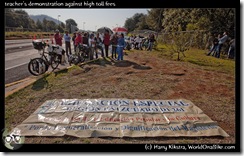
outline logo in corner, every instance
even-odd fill
[[[9,132],[6,128],[3,132],[2,139],[5,146],[6,147],[11,150],[16,150],[20,148],[20,146],[21,148],[23,144],[25,139],[24,136],[21,136],[21,130],[17,128],[16,128],[11,132]]]

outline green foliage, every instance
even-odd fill
[[[70,34],[71,33],[76,30],[73,29],[76,29],[77,23],[76,24],[75,20],[71,19],[68,19],[64,22],[66,22],[66,30],[68,30]]]
[[[6,19],[5,26],[8,28],[12,28],[10,29],[5,29],[8,31],[32,31],[36,32],[39,31],[48,32],[52,32],[56,29],[59,29],[61,33],[65,29],[65,25],[62,21],[60,24],[60,26],[53,21],[49,20],[48,21],[45,17],[43,20],[44,21],[37,20],[37,22],[31,19],[26,11],[21,9],[7,9],[9,8],[5,9],[5,15]]]
[[[162,42],[167,46],[169,51],[170,51],[172,57],[176,52],[177,56],[177,60],[180,60],[180,55],[184,56],[185,58],[185,51],[189,50],[191,46],[192,42],[192,37],[191,33],[189,33],[184,31],[181,31],[177,32],[169,32],[167,33],[163,36],[160,38],[164,37],[163,38]],[[180,29],[182,28],[177,28]]]
[[[202,50],[194,48],[192,48],[188,50],[187,51],[185,54],[186,58],[185,56],[183,60],[182,58],[181,61],[188,62],[197,65],[201,66],[203,69],[210,70],[227,73],[234,74],[235,72],[235,61],[233,60],[227,59],[226,60],[224,56],[221,56],[222,59],[217,58],[210,56],[206,56],[206,50]],[[163,44],[159,44],[157,49],[161,49],[160,52],[157,52],[160,57],[169,58],[173,60],[177,60],[178,58],[178,57],[177,53],[173,53],[173,56],[170,47],[170,46]]]
[[[26,11],[19,9],[5,9],[5,17],[6,15],[5,21],[6,21],[5,23],[6,27],[17,27],[22,28],[35,29],[36,27],[35,22],[31,19]]]
[[[148,11],[148,15],[146,17],[146,22],[149,28],[149,29],[157,31],[160,31],[162,28],[162,19],[164,19],[164,15],[163,17],[164,11],[166,9],[160,8],[153,8]]]
[[[128,32],[130,32],[140,28],[147,27],[145,21],[144,17],[145,15],[141,13],[137,13],[132,16],[134,17],[128,18],[127,18],[125,22],[124,27],[127,28]]]

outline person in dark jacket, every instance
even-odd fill
[[[100,49],[101,51],[101,56],[104,57],[104,53],[102,45],[102,38],[101,40],[100,35],[98,32],[96,36],[94,39],[96,43],[95,49],[96,57],[97,59],[98,57],[98,51],[96,50]]]
[[[212,46],[210,50],[207,55],[209,56],[213,51],[212,57],[213,56],[217,55],[216,54],[216,52],[218,45],[218,39],[217,34],[214,34],[214,38],[212,42]]]
[[[118,37],[116,32],[112,37],[111,41],[112,49],[112,58],[115,58],[116,60],[116,50],[118,42]]]
[[[105,30],[104,38],[103,42],[105,47],[105,52],[107,58],[108,56],[108,51],[110,43],[110,35],[108,30]]]

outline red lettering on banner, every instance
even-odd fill
[[[179,120],[200,120],[200,118],[199,117],[195,117],[183,116],[176,116],[176,119]]]

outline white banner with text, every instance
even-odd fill
[[[22,136],[60,136],[69,135],[79,137],[154,137],[158,136],[171,137],[183,137],[187,136],[191,137],[204,136],[219,136],[228,137],[229,135],[205,114],[201,109],[194,105],[191,101],[183,99],[172,100],[128,99],[55,99],[53,100],[49,100],[45,102],[21,124],[15,127],[19,129]]]

